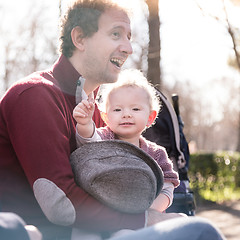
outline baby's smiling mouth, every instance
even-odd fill
[[[119,124],[122,126],[123,125],[133,125],[135,124],[128,122],[123,123]]]

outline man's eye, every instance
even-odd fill
[[[115,39],[121,38],[120,37],[120,33],[118,32],[113,32],[112,34]]]

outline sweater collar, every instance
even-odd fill
[[[148,148],[147,143],[145,138],[141,135],[139,141],[139,146],[143,151],[148,152]]]
[[[139,149],[140,147],[143,151],[147,152],[148,151],[148,147],[146,139],[141,135],[139,139]],[[113,131],[107,126],[104,128],[108,129],[109,135],[109,139],[114,140],[112,139],[117,139],[117,137]]]
[[[53,77],[58,81],[59,85],[63,92],[70,95],[75,96],[77,86],[77,82],[81,75],[80,74],[72,65],[67,57],[63,55],[61,55],[58,59],[53,66],[52,73],[53,71]]]

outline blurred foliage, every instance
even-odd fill
[[[215,153],[199,153],[191,155],[190,166],[189,171],[190,185],[195,194],[198,202],[201,198],[202,199],[208,200],[220,203],[227,200],[231,200],[240,199],[240,152],[217,152]]]

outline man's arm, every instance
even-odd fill
[[[72,117],[72,112],[71,107],[67,106],[70,102],[65,100],[63,96],[58,93],[58,89],[47,88],[35,86],[26,90],[17,96],[14,92],[11,94],[16,96],[6,108],[6,119],[8,120],[9,134],[16,154],[29,182],[33,189],[34,195],[46,217],[53,223],[58,225],[79,227],[91,231],[114,231],[125,228],[136,229],[143,227],[145,220],[145,214],[126,214],[119,212],[107,207],[92,197],[76,185],[71,167],[69,161],[69,157],[72,151],[76,149],[75,134],[75,123]]]

